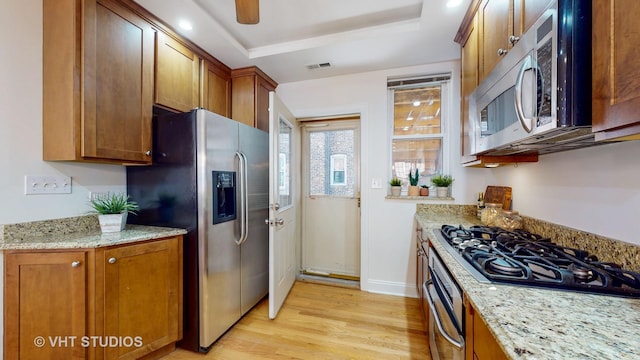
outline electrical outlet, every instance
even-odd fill
[[[25,175],[25,195],[52,194],[70,194],[72,189],[71,177],[63,176],[35,176]]]
[[[88,194],[89,200],[92,201],[102,197],[102,198],[106,196],[108,194],[105,192],[91,192],[91,190]]]

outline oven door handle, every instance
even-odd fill
[[[461,336],[459,341],[458,341],[449,335],[445,330],[442,324],[442,322],[436,310],[435,309],[435,305],[432,298],[430,293],[428,290],[428,286],[432,284],[432,280],[431,279],[425,282],[425,286],[424,290],[429,307],[432,315],[435,320],[437,328],[446,340],[454,346],[459,349],[464,349],[465,343],[464,345],[464,340]]]

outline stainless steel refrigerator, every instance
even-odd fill
[[[268,228],[264,221],[268,218],[268,178],[269,174],[268,149],[268,133],[198,108],[188,113],[156,115],[153,122],[153,166],[127,167],[127,190],[132,199],[141,206],[138,215],[129,217],[128,223],[186,228],[188,232],[184,240],[184,309],[183,340],[177,345],[193,351],[207,352],[216,340],[268,293]]]

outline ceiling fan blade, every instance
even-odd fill
[[[237,22],[243,24],[257,24],[259,21],[259,0],[235,0]]]

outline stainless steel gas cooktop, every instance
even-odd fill
[[[445,247],[478,281],[553,288],[565,290],[633,297],[640,297],[640,273],[629,271],[614,263],[600,262],[597,257],[583,250],[560,246],[554,243],[550,239],[522,230],[507,231],[496,227],[474,226],[467,228],[460,226],[444,225],[434,233],[445,243]]]

